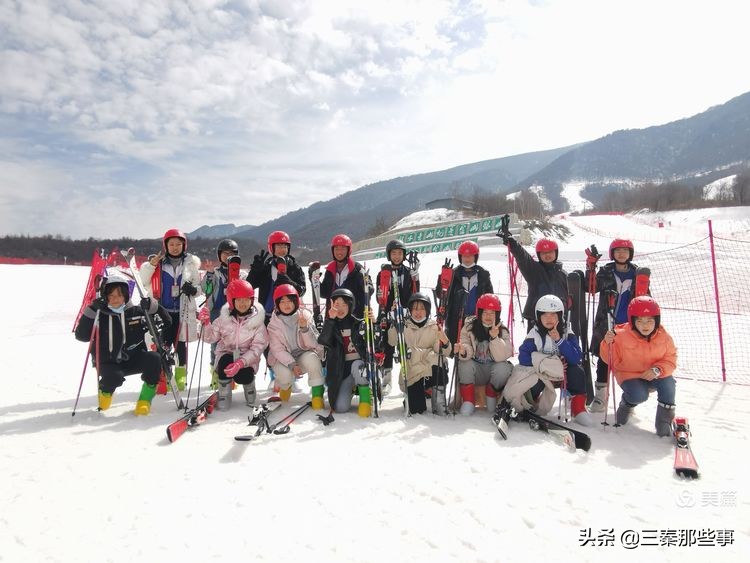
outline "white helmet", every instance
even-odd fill
[[[538,313],[553,312],[564,313],[564,305],[562,301],[559,297],[549,294],[551,295],[545,295],[538,299],[534,310]]]

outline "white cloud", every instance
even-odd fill
[[[150,236],[170,223],[189,229],[211,222],[256,223],[368,182],[490,158],[585,141],[618,129],[648,126],[694,114],[750,89],[744,66],[744,3],[634,0],[629,2],[572,0],[520,1],[293,2],[200,0],[64,1],[27,0],[0,3],[0,121],[4,160],[30,169],[28,180],[4,167],[0,174],[14,180],[0,186],[4,197],[10,189],[41,195],[38,206],[52,215],[55,199],[41,194],[65,192],[86,211],[56,218],[61,234],[108,235],[112,224],[122,228],[117,205],[94,213],[87,207],[85,190],[125,192],[158,200],[155,211],[141,209],[129,235]],[[212,203],[224,189],[242,202],[242,210]],[[5,232],[28,232],[10,211],[1,226]],[[9,209],[22,205],[25,197],[7,197]],[[44,147],[27,155],[27,146]]]

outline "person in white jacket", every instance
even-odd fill
[[[268,365],[273,368],[279,388],[279,395],[282,401],[288,401],[291,395],[294,379],[308,373],[308,383],[311,389],[311,407],[316,410],[323,409],[324,380],[322,370],[323,346],[317,343],[318,335],[311,311],[300,307],[299,295],[295,287],[290,284],[281,284],[274,289],[273,295],[274,309],[267,328],[270,342],[268,360]]]
[[[166,347],[174,347],[177,355],[177,364],[174,371],[178,389],[184,390],[187,377],[187,342],[196,341],[198,336],[196,317],[197,312],[196,297],[201,292],[200,260],[197,256],[187,253],[187,238],[180,229],[170,229],[163,235],[163,249],[141,265],[140,276],[149,296],[155,298],[169,313],[172,320],[171,326],[163,331],[163,339]],[[161,392],[166,393],[165,385]]]
[[[261,305],[255,303],[255,292],[250,283],[244,280],[233,280],[226,290],[227,302],[222,308],[218,318],[211,322],[209,308],[203,307],[198,315],[200,322],[204,324],[202,339],[208,343],[217,342],[215,366],[219,380],[219,411],[231,408],[232,392],[231,380],[242,385],[247,406],[254,406],[256,397],[255,377],[258,372],[260,360],[268,343],[268,334],[264,323],[265,311]]]

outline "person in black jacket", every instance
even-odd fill
[[[387,331],[391,324],[388,319],[388,313],[393,309],[395,297],[392,284],[393,276],[397,276],[400,305],[407,310],[411,295],[420,291],[420,286],[418,270],[420,263],[416,252],[409,253],[409,265],[404,264],[407,257],[407,249],[402,241],[395,239],[386,244],[386,257],[388,262],[383,264],[376,280],[376,294],[379,307],[378,318],[381,326],[382,340],[381,344],[385,355],[383,365],[383,396],[390,393],[394,352],[395,348],[388,343]]]
[[[291,240],[288,234],[282,231],[275,231],[269,234],[267,241],[268,251],[262,250],[255,256],[248,273],[246,279],[256,291],[258,301],[265,309],[265,322],[267,326],[275,306],[273,299],[273,292],[276,287],[283,284],[290,284],[295,288],[301,298],[306,293],[306,285],[304,272],[290,253],[291,247]]]
[[[333,291],[329,299],[330,306],[317,342],[326,347],[326,356],[328,395],[329,403],[335,412],[347,412],[351,407],[354,387],[357,387],[359,397],[358,414],[362,417],[369,417],[371,412],[371,392],[364,365],[366,354],[366,344],[364,340],[364,321],[354,316],[352,312],[356,307],[355,297],[349,289],[340,288]]]
[[[326,267],[320,290],[320,296],[327,299],[326,308],[326,314],[330,307],[330,297],[335,290],[341,288],[349,289],[354,297],[354,306],[353,315],[358,318],[363,318],[366,297],[365,292],[364,269],[362,265],[351,258],[352,241],[347,235],[339,234],[333,237],[331,241],[331,250],[333,259]]]
[[[165,328],[171,326],[171,315],[157,300],[147,297],[142,299],[139,307],[129,303],[130,294],[128,282],[124,277],[113,275],[106,279],[101,290],[102,296],[86,307],[75,331],[75,336],[78,341],[90,342],[93,334],[95,344],[90,351],[99,376],[98,404],[100,410],[106,410],[111,406],[113,392],[125,382],[125,376],[140,373],[143,385],[135,410],[135,415],[145,415],[150,412],[151,400],[155,394],[161,371],[161,360],[158,352],[148,351],[144,337],[148,331],[144,311],[157,316]]]
[[[479,245],[472,241],[464,241],[458,248],[458,256],[459,264],[454,268],[448,292],[446,314],[445,331],[451,343],[455,345],[459,335],[459,320],[462,324],[465,318],[475,312],[477,300],[483,295],[494,292],[489,272],[477,264],[479,256]]]
[[[503,244],[506,244],[517,262],[520,271],[528,285],[528,296],[522,314],[527,323],[529,331],[536,323],[535,306],[538,300],[545,295],[555,295],[566,305],[568,301],[568,293],[567,274],[558,261],[559,249],[555,241],[544,238],[537,242],[535,248],[537,260],[533,259],[531,255],[516,241],[510,233],[502,233]]]
[[[595,275],[595,289],[599,294],[599,301],[593,326],[590,351],[598,357],[596,372],[595,397],[589,409],[593,412],[604,412],[608,400],[607,385],[609,370],[607,359],[600,356],[600,345],[608,329],[607,308],[607,296],[610,291],[616,292],[617,296],[614,306],[614,324],[617,325],[628,322],[628,305],[635,296],[635,282],[637,265],[633,263],[634,246],[631,240],[617,238],[612,241],[609,248],[609,256],[612,261],[601,267]],[[597,256],[589,253],[587,260],[587,271],[586,286],[590,288],[591,278],[596,270]]]

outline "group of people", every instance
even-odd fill
[[[587,427],[593,423],[586,402],[586,380],[579,337],[570,328],[567,275],[562,266],[556,241],[540,239],[534,257],[506,231],[500,234],[528,285],[528,298],[522,313],[529,331],[518,350],[517,364],[510,363],[514,351],[509,329],[501,322],[501,305],[486,269],[478,265],[480,247],[473,241],[462,242],[447,291],[435,290],[434,301],[439,307],[437,318],[432,315],[433,298],[420,290],[419,257],[396,239],[386,246],[386,259],[373,284],[362,265],[352,258],[352,240],[342,233],[331,238],[331,260],[321,272],[311,265],[307,274],[325,301],[324,319],[316,319],[301,301],[307,290],[305,274],[292,255],[289,234],[277,230],[268,236],[267,248],[255,255],[248,272],[234,273],[229,266],[230,258],[240,253],[236,242],[225,238],[217,245],[218,266],[200,279],[200,259],[187,252],[187,236],[175,228],[164,233],[162,250],[141,265],[140,276],[148,294],[137,305],[130,302],[129,280],[113,274],[102,283],[99,298],[86,308],[76,331],[77,339],[91,342],[96,327],[96,344],[90,349],[99,373],[99,409],[106,410],[126,375],[142,373],[143,387],[134,412],[147,415],[163,375],[159,354],[147,348],[145,314],[158,318],[164,342],[176,353],[175,384],[182,389],[186,385],[187,343],[200,338],[211,345],[211,362],[221,410],[230,408],[234,386],[242,385],[246,405],[256,404],[256,380],[263,355],[272,372],[280,400],[289,401],[295,379],[307,374],[313,410],[324,409],[326,388],[329,407],[336,412],[349,411],[356,395],[358,415],[370,417],[373,403],[390,390],[395,351],[402,342],[399,384],[410,414],[426,413],[428,399],[433,413],[446,414],[449,379],[446,359],[454,358],[457,384],[454,403],[461,414],[469,417],[476,409],[478,389],[488,411],[496,416],[505,409],[530,410],[546,415],[554,406],[558,387],[569,399],[572,420]],[[608,249],[611,262],[597,269],[598,256],[588,255],[587,270],[589,285],[601,294],[594,324],[591,351],[598,356],[595,398],[589,409],[595,413],[606,409],[612,374],[623,391],[615,416],[618,424],[626,424],[635,406],[647,400],[650,391],[657,391],[656,433],[670,435],[675,402],[676,348],[662,323],[659,306],[649,295],[636,296],[633,242],[616,238]],[[377,332],[375,360],[382,371],[382,387],[374,384],[366,364],[375,350],[365,341],[373,326]],[[612,313],[603,297],[614,292],[618,296]],[[369,302],[376,294],[377,316]],[[199,311],[197,299],[203,295],[206,301]]]

